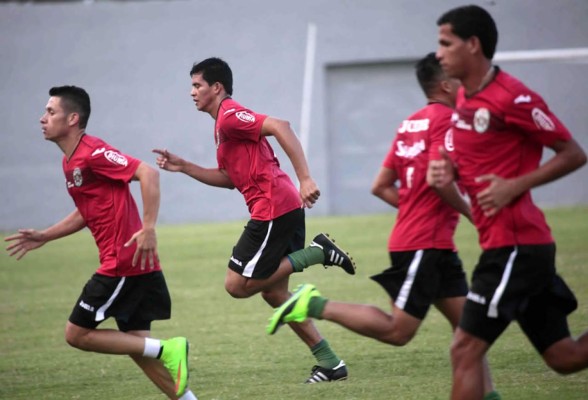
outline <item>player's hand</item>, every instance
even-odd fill
[[[136,241],[137,247],[132,260],[132,266],[135,267],[140,258],[140,264],[141,270],[144,270],[148,261],[149,269],[153,269],[156,262],[159,262],[159,258],[156,250],[157,244],[156,234],[154,229],[146,229],[144,228],[135,233],[131,238],[124,246],[127,247],[131,246]]]
[[[443,146],[439,146],[439,153],[441,157],[439,160],[430,160],[428,164],[427,175],[426,179],[429,186],[440,188],[445,186],[452,182],[455,178],[455,169],[451,159]]]
[[[152,152],[158,154],[156,159],[156,163],[160,168],[168,171],[175,172],[181,171],[185,162],[182,158],[170,152],[166,149],[153,149]]]
[[[9,236],[4,239],[7,242],[14,242],[5,248],[9,252],[9,256],[15,256],[18,261],[28,252],[44,245],[47,241],[44,237],[43,233],[33,229],[20,229],[17,234]]]
[[[503,207],[510,203],[518,194],[514,180],[505,179],[493,174],[488,174],[476,177],[476,182],[481,183],[489,182],[489,185],[482,190],[476,195],[478,203],[486,216],[493,216]]]
[[[317,185],[313,179],[310,177],[300,182],[300,197],[304,207],[308,208],[312,208],[320,196],[320,191]]]

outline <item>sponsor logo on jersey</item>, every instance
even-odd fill
[[[468,299],[476,303],[484,305],[486,304],[486,298],[483,296],[479,294],[474,293],[470,291],[467,295],[467,299]]]
[[[239,266],[242,267],[242,262],[234,257],[235,256],[231,256],[230,259],[232,261]]]
[[[555,124],[549,116],[545,114],[542,110],[538,108],[534,108],[532,111],[532,117],[535,124],[538,128],[549,131],[555,131]]]
[[[398,131],[399,133],[403,133],[407,132],[411,133],[425,131],[429,130],[429,119],[421,119],[419,120],[404,120],[401,126]]]
[[[96,149],[91,155],[92,157],[105,152],[105,148],[103,146],[102,148]]]
[[[76,167],[74,170],[72,175],[73,175],[74,184],[76,187],[80,187],[82,185],[83,181],[82,173],[80,168]]]
[[[413,158],[417,156],[426,149],[426,147],[424,139],[419,140],[421,141],[416,142],[410,146],[406,145],[403,141],[396,141],[397,149],[395,154],[400,157],[407,158]]]
[[[479,108],[474,115],[473,123],[475,131],[479,133],[483,133],[487,131],[490,123],[490,113],[488,109],[484,108]]]
[[[526,103],[530,103],[531,101],[531,96],[529,95],[524,95],[522,94],[520,95],[514,99],[514,104]]]
[[[109,150],[104,153],[105,158],[112,163],[115,164],[121,165],[126,167],[128,165],[128,161],[126,157],[125,157],[119,153],[111,150]]]
[[[450,152],[454,151],[453,135],[453,131],[452,128],[449,128],[446,133],[445,135],[444,142],[445,149]]]
[[[81,300],[79,304],[79,306],[91,312],[94,312],[94,307],[86,303],[82,300]]]
[[[235,114],[238,119],[242,121],[247,123],[251,123],[255,122],[255,116],[245,111],[240,111]]]

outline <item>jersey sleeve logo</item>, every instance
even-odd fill
[[[531,96],[529,95],[524,95],[522,94],[520,95],[514,99],[514,104],[526,103],[530,103],[531,101]]]
[[[533,108],[532,113],[532,118],[536,126],[541,129],[548,131],[555,131],[555,124],[549,116],[545,112],[538,108]]]
[[[237,118],[243,122],[248,123],[252,123],[256,121],[255,116],[245,111],[240,111],[235,114]]]
[[[488,109],[484,108],[479,108],[475,113],[473,123],[475,131],[479,133],[484,133],[488,129],[490,122],[490,113]]]
[[[104,153],[105,158],[110,162],[114,164],[117,164],[125,167],[128,165],[128,161],[126,157],[115,151],[109,150]]]
[[[404,120],[401,127],[399,128],[398,133],[406,133],[404,132],[414,133],[423,131],[427,131],[429,128],[429,119],[411,120]]]

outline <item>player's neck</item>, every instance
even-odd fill
[[[69,135],[65,137],[61,140],[57,142],[57,144],[63,152],[67,160],[69,160],[75,151],[85,132],[84,130],[80,130],[74,135]]]
[[[489,59],[488,62],[483,64],[473,72],[472,72],[468,78],[463,80],[462,83],[465,89],[466,96],[470,96],[480,91],[486,87],[493,79],[495,75],[496,69],[494,65],[493,66]]]
[[[219,96],[215,102],[211,107],[211,109],[209,113],[215,121],[217,119],[218,115],[222,102],[226,99],[230,98],[231,96],[225,93],[221,96]]]

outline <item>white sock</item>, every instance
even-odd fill
[[[178,399],[181,400],[198,400],[196,396],[190,391],[192,390],[186,390],[183,395]]]
[[[149,338],[145,338],[145,345],[143,355],[144,357],[153,358],[157,358],[160,352],[161,346],[161,341],[157,339]]]

